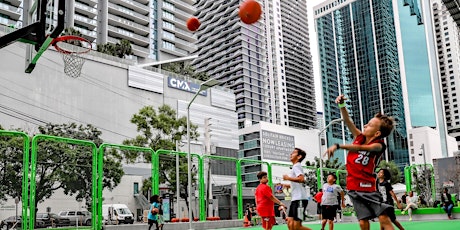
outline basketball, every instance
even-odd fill
[[[191,31],[196,31],[199,27],[201,23],[200,22],[196,17],[192,17],[188,19],[186,24],[188,29]]]
[[[158,208],[152,208],[152,210],[151,211],[153,215],[159,214],[157,213],[159,212]]]
[[[260,4],[254,0],[247,0],[242,3],[241,4],[239,8],[239,14],[241,21],[242,21],[247,24],[252,24],[258,21],[261,15],[262,11]]]

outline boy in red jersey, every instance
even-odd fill
[[[326,152],[329,158],[333,156],[334,152],[338,149],[344,149],[348,150],[347,163],[346,162],[347,172],[347,187],[349,196],[352,200],[357,217],[359,220],[361,230],[370,230],[369,220],[378,216],[381,227],[387,230],[395,230],[387,213],[394,212],[394,208],[383,202],[380,192],[376,191],[376,180],[374,172],[380,158],[386,147],[383,139],[389,135],[393,129],[394,125],[393,119],[380,113],[376,114],[364,127],[363,131],[359,130],[350,118],[344,102],[346,100],[344,95],[339,95],[336,99],[336,103],[338,103],[344,122],[354,137],[353,144],[339,145],[341,144],[335,144],[329,147]]]
[[[262,223],[263,229],[267,230],[271,230],[274,224],[275,224],[275,220],[274,203],[276,203],[285,208],[286,206],[279,200],[273,195],[272,190],[267,184],[268,183],[267,172],[262,171],[257,174],[257,178],[259,179],[260,183],[255,192],[255,198],[257,211],[259,215],[262,219]]]

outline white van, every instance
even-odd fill
[[[107,224],[117,224],[126,223],[133,224],[134,220],[134,215],[125,204],[103,204],[102,206],[103,222]]]

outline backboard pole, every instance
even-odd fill
[[[55,38],[59,36],[64,29],[65,11],[65,0],[59,0],[58,5],[58,16],[57,25],[56,27],[51,33],[44,41],[41,45],[40,47],[35,47],[37,51],[36,55],[34,56],[27,67],[25,71],[27,73],[31,73],[34,69],[38,60],[51,44],[54,39]],[[44,22],[41,26],[44,28],[40,28],[40,32],[45,33],[45,24]],[[41,20],[46,20],[46,17],[44,13],[40,19]],[[46,10],[46,0],[41,0],[45,2],[44,6]],[[43,3],[39,5],[43,7]]]

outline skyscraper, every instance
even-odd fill
[[[444,117],[436,56],[436,47],[433,34],[431,9],[430,0],[412,1],[398,1],[384,0],[380,1],[364,0],[330,0],[314,8],[319,39],[323,96],[325,100],[325,117],[326,123],[339,116],[339,111],[333,101],[337,94],[344,93],[350,100],[350,112],[359,129],[377,112],[382,112],[395,118],[396,122],[395,130],[387,139],[388,147],[385,158],[395,161],[401,168],[408,164],[409,154],[417,154],[423,142],[415,146],[411,138],[407,139],[407,134],[406,130],[418,127],[430,127],[438,132],[441,144],[440,149],[443,156],[448,154],[446,123]],[[341,127],[333,126],[329,131],[327,137],[330,144],[339,141]],[[350,134],[346,133],[344,138],[350,140]]]
[[[324,117],[326,125],[332,120],[340,117],[340,112],[335,102],[335,98],[340,94],[346,95],[349,112],[357,127],[361,128],[378,112],[393,116],[397,123],[394,131],[387,139],[388,149],[385,157],[395,161],[401,168],[408,163],[408,158],[406,134],[406,125],[400,69],[401,64],[398,55],[398,48],[394,23],[394,12],[391,0],[372,1],[368,0],[345,1],[341,0],[330,0],[314,7],[315,21],[317,27],[322,88],[322,92],[324,103]],[[342,125],[332,125],[326,132],[328,143],[340,143],[344,137],[349,143],[352,137],[347,131],[342,137]],[[342,154],[338,154],[339,159],[344,160]]]
[[[436,39],[438,63],[440,71],[440,79],[447,129],[449,135],[455,137],[460,148],[460,119],[459,111],[460,95],[457,90],[460,88],[460,47],[458,42],[459,40],[459,28],[449,13],[447,7],[443,4],[441,0],[433,0],[432,5],[434,24]]]
[[[72,27],[81,32],[82,36],[94,44],[117,43],[122,39],[130,41],[135,57],[142,63],[144,59],[163,60],[187,56],[194,52],[197,48],[195,44],[196,38],[186,27],[186,22],[188,18],[192,17],[196,10],[193,4],[195,0],[66,0],[66,27]],[[22,8],[23,2],[18,0],[8,0],[0,2],[0,14],[0,24],[22,26]],[[47,20],[51,23],[57,19],[57,7],[53,8]],[[49,0],[49,6],[57,5],[58,0]]]
[[[247,25],[241,22],[238,15],[239,0],[203,1],[197,1],[198,17],[202,23],[201,29],[197,32],[198,38],[198,58],[192,63],[199,72],[205,72],[211,76],[225,82],[231,88],[235,90],[237,110],[239,119],[239,127],[242,128],[247,124],[257,123],[263,121],[304,129],[315,128],[316,112],[314,88],[306,12],[306,1],[258,1],[262,6],[263,15],[259,21],[251,25]]]

